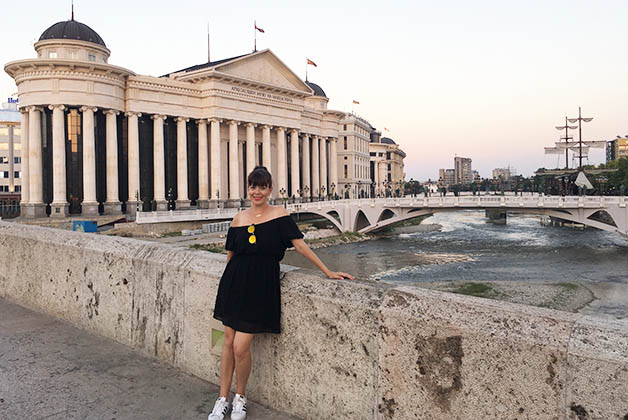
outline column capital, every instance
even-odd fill
[[[123,114],[128,117],[134,116],[138,117],[138,118],[142,116],[142,112],[128,111]]]
[[[78,109],[82,112],[85,112],[89,110],[91,110],[93,112],[97,112],[98,110],[98,108],[97,107],[87,106],[83,106]]]
[[[166,119],[168,117],[165,115],[157,114],[153,114],[152,116],[151,114],[151,119],[156,120],[162,120],[162,121]]]
[[[20,109],[19,107],[19,112],[23,114],[28,114],[29,110],[29,107],[21,107]]]
[[[182,117],[178,116],[180,117],[175,117],[175,119],[177,123],[182,122],[186,122],[186,124],[189,120],[190,119],[186,117]]]
[[[41,106],[27,106],[29,107],[24,107],[26,108],[28,112],[33,111],[39,111],[39,112],[43,111],[44,108]]]
[[[267,129],[270,130],[274,128],[272,125],[264,124],[265,125],[261,125],[262,130],[263,129]]]
[[[236,125],[236,126],[241,124],[241,122],[239,121],[233,120],[229,120],[229,125]]]
[[[206,124],[210,121],[206,119],[196,119],[195,121],[197,125],[204,124]]]
[[[285,132],[286,130],[286,128],[278,126],[275,127],[277,131],[280,131]]]
[[[49,106],[48,104],[48,109],[53,110],[56,108],[60,109],[62,112],[65,108],[66,107],[62,104],[50,104]]]
[[[207,122],[210,123],[214,122],[215,123],[222,123],[223,121],[222,119],[216,118],[211,118],[207,119]]]
[[[258,124],[250,122],[246,122],[248,123],[245,123],[246,127],[257,127]]]
[[[299,130],[295,128],[294,129],[290,129],[290,133],[291,135],[295,135],[298,136],[299,134]]]
[[[107,115],[112,115],[117,116],[120,112],[120,111],[113,109],[103,109],[103,113]]]

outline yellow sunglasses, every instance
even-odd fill
[[[249,243],[251,244],[255,244],[256,242],[256,237],[254,233],[255,231],[255,227],[254,225],[250,225],[247,230],[250,235],[251,233],[251,236],[249,238]]]

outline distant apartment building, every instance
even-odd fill
[[[21,122],[21,114],[17,109],[16,104],[8,102],[2,104],[0,111],[0,194],[19,194],[21,191],[21,144],[20,138],[21,132],[20,120]]]
[[[338,163],[338,186],[329,186],[336,190],[331,194],[337,194],[342,197],[362,197],[368,195],[369,185],[371,182],[369,170],[369,146],[371,133],[374,129],[368,121],[351,113],[347,113],[341,120],[339,124],[338,145],[337,149]]]
[[[468,184],[473,182],[472,159],[468,158],[460,157],[455,157],[454,160],[455,181],[453,182],[456,184]]]
[[[473,182],[477,182],[481,181],[481,177],[478,171],[477,170],[473,170],[472,172]]]
[[[606,149],[606,162],[608,163],[616,159],[624,157],[628,157],[628,136],[621,138],[623,137],[618,136],[618,138],[614,140],[607,142]]]
[[[381,137],[381,133],[374,128],[371,133],[369,146],[370,164],[371,195],[382,196],[401,190],[405,177],[403,160],[407,155],[392,138],[386,137]]]
[[[439,169],[439,180],[438,182],[440,187],[447,187],[455,184],[455,170],[453,169]]]
[[[500,179],[505,181],[510,179],[511,175],[511,171],[510,168],[494,168],[492,172],[492,178],[495,179]]]

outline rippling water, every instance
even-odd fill
[[[628,239],[619,235],[590,228],[585,230],[541,226],[539,218],[534,216],[508,215],[508,225],[495,225],[487,222],[483,212],[466,211],[464,212],[440,213],[425,220],[423,224],[437,223],[443,227],[440,232],[401,234],[375,240],[320,249],[315,252],[331,269],[349,272],[359,277],[397,283],[411,283],[453,280],[507,280],[545,282],[579,282],[592,290],[598,299],[581,311],[606,315],[618,318],[628,318]],[[313,268],[303,257],[294,252],[289,252],[283,262],[288,264]]]

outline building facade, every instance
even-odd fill
[[[468,158],[460,157],[454,157],[455,184],[468,184],[473,182],[472,159]]]
[[[495,179],[500,179],[504,181],[505,181],[509,180],[511,176],[511,172],[510,168],[496,168],[492,170],[492,178]]]
[[[370,172],[369,145],[371,133],[374,129],[368,121],[351,113],[347,113],[340,121],[339,125],[338,166],[339,174],[337,190],[338,195],[342,197],[349,198],[364,197],[368,196],[371,182]]]
[[[329,194],[332,185],[338,186],[338,128],[344,113],[327,109],[328,100],[320,86],[303,81],[268,49],[223,60],[200,64],[158,77],[139,75],[130,70],[109,64],[110,51],[100,36],[85,24],[72,20],[54,24],[44,32],[34,46],[37,58],[9,62],[4,69],[15,80],[18,90],[22,147],[22,214],[27,217],[64,216],[71,214],[111,214],[132,213],[140,203],[146,209],[166,209],[169,201],[176,202],[176,208],[236,206],[246,197],[246,176],[255,165],[264,164],[274,177],[273,197],[313,198]]]
[[[369,146],[370,168],[370,176],[372,183],[372,190],[371,194],[377,196],[386,196],[394,193],[398,195],[398,191],[403,191],[403,184],[405,179],[404,164],[405,153],[394,140],[388,137],[381,137],[381,135],[377,130],[373,130]]]
[[[606,143],[606,162],[608,163],[614,160],[619,158],[628,157],[628,137],[623,138],[618,136],[618,138],[613,140]]]
[[[22,157],[20,135],[21,137],[21,126],[20,121],[21,115],[14,104],[5,103],[0,110],[0,194],[11,194],[20,193],[21,189],[21,155]]]
[[[453,169],[439,169],[439,179],[438,183],[440,187],[448,187],[455,184],[455,170]]]

